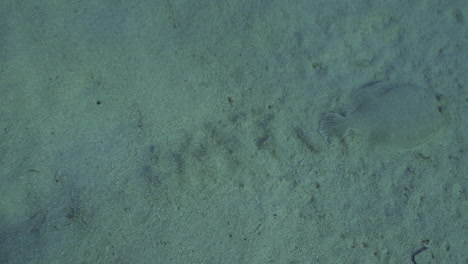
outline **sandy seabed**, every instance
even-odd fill
[[[325,0],[301,1],[170,1],[54,1],[36,2],[3,0],[0,7],[0,263],[314,263],[468,263],[468,99],[467,76],[468,2],[463,0],[443,1],[432,0],[420,1]],[[364,83],[378,80],[409,82],[432,88],[443,100],[448,121],[439,134],[418,148],[404,151],[368,146],[356,135],[328,142],[318,133],[319,120],[329,111],[340,112],[348,92]]]

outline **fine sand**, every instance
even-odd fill
[[[168,263],[225,264],[408,263],[468,264],[468,47],[468,2],[463,0],[441,1],[306,0],[300,1],[145,0],[131,1],[26,1],[2,0],[0,9],[0,263]],[[367,146],[356,134],[328,142],[318,132],[320,119],[328,112],[339,111],[351,89],[376,80],[414,83],[434,90],[442,98],[448,122],[435,137],[416,149],[399,150]]]

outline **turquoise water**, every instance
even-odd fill
[[[419,263],[468,263],[467,130],[467,2],[458,0],[448,3],[437,1],[212,1],[53,1],[33,3],[4,0],[0,7],[0,263]],[[450,119],[437,136],[418,148],[407,150],[363,148],[358,136],[349,135],[345,139],[328,142],[319,134],[319,122],[326,112],[346,113],[346,109],[340,109],[351,89],[375,80],[409,82],[428,87],[444,100],[444,111]]]

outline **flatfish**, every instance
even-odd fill
[[[347,107],[348,111],[343,115],[336,113],[326,113],[320,122],[319,132],[328,140],[333,137],[345,138],[350,130],[363,137],[365,141],[371,145],[384,145],[395,148],[406,149],[418,147],[436,134],[447,123],[441,95],[436,95],[431,89],[408,83],[379,82],[369,83],[353,90],[350,94],[350,101]]]

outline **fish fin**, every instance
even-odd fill
[[[347,118],[343,116],[336,113],[327,113],[322,119],[320,123],[319,133],[326,139],[328,140],[333,137],[340,138],[338,139],[343,139],[348,133],[350,129]]]

